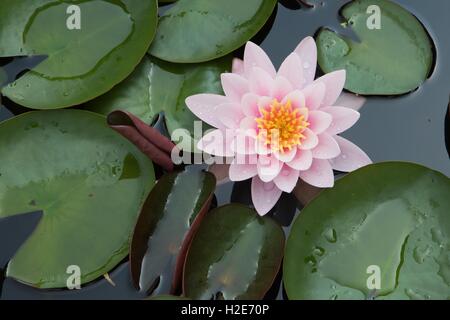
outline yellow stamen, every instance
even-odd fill
[[[290,150],[294,147],[302,144],[303,139],[305,138],[304,131],[310,124],[305,119],[305,117],[298,108],[293,108],[290,100],[283,104],[274,99],[269,106],[260,109],[262,115],[254,120],[258,123],[258,137],[262,143],[269,147],[272,151],[285,152]]]

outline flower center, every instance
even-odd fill
[[[305,137],[303,134],[304,130],[310,125],[298,108],[293,108],[289,100],[284,104],[280,103],[275,98],[272,103],[266,108],[260,110],[262,115],[255,119],[258,126],[258,138],[261,142],[270,147],[272,151],[285,152],[296,146],[301,145],[302,141]]]

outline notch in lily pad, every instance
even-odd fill
[[[273,283],[275,278],[278,273],[283,255],[285,238],[281,226],[269,217],[260,217],[255,210],[241,204],[229,204],[212,210],[204,219],[190,246],[184,267],[183,286],[183,295],[193,299],[208,300],[236,300],[245,299],[258,300],[263,298]]]
[[[176,64],[167,62],[151,57],[146,56],[128,78],[110,91],[102,96],[87,103],[84,107],[95,112],[106,115],[117,110],[122,110],[133,114],[147,124],[153,123],[158,115],[164,111],[164,122],[168,132],[179,148],[189,152],[199,152],[196,147],[197,141],[202,136],[202,132],[197,133],[195,123],[200,120],[186,107],[185,99],[193,94],[205,93],[223,94],[220,75],[231,70],[232,57],[230,55],[225,57],[204,63],[196,64]],[[203,123],[200,132],[210,128]]]
[[[81,24],[79,29],[70,29],[67,23],[70,19],[69,8],[73,3],[49,0],[31,1],[1,0],[0,5],[0,29],[2,33],[0,40],[0,57],[44,55],[48,58],[15,81],[0,89],[2,94],[20,105],[35,109],[57,109],[81,104],[105,93],[128,76],[143,57],[154,37],[157,25],[157,0],[143,0],[114,1],[94,0],[78,1]]]
[[[9,262],[6,275],[28,285],[40,288],[67,288],[67,271],[68,266],[76,265],[80,268],[82,285],[101,277],[119,264],[128,254],[130,238],[141,205],[155,182],[152,162],[133,145],[108,127],[104,117],[90,112],[74,110],[54,110],[29,112],[0,123],[0,196],[0,219],[25,212],[43,211],[42,218],[35,229]]]
[[[450,291],[450,266],[448,258],[450,254],[450,202],[448,198],[450,191],[450,179],[441,173],[416,164],[401,162],[386,162],[366,166],[347,175],[337,181],[334,188],[324,190],[304,208],[292,226],[286,247],[283,274],[284,285],[289,299],[391,299],[395,300],[414,299],[448,299]]]
[[[347,72],[346,89],[355,93],[365,95],[398,95],[407,93],[416,89],[426,80],[433,70],[435,49],[434,44],[426,29],[414,15],[393,1],[381,0],[357,0],[350,2],[343,7],[340,12],[344,20],[343,26],[352,29],[359,38],[359,42],[342,36],[326,28],[320,30],[317,35],[318,55],[318,62],[322,70],[327,73],[344,68]],[[374,15],[380,15],[376,26],[373,22]]]
[[[204,171],[195,171],[192,167],[184,171],[169,173],[161,177],[149,195],[143,206],[135,228],[130,250],[131,272],[135,287],[149,294],[163,294],[174,293],[178,288],[181,278],[181,274],[186,252],[192,237],[209,208],[213,197],[216,181],[212,174]]]

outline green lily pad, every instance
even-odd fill
[[[356,42],[325,29],[320,30],[317,38],[318,52],[318,62],[323,71],[327,73],[344,68],[348,72],[345,88],[355,93],[367,95],[395,95],[407,93],[419,87],[428,77],[433,66],[433,43],[423,26],[412,14],[392,1],[382,0],[356,0],[345,5],[341,11],[348,27],[352,28],[361,41]],[[380,21],[373,20],[378,11],[372,11],[373,6],[378,6],[380,15]],[[378,30],[376,23],[380,22]]]
[[[73,15],[78,13],[70,8],[73,3],[50,0],[25,1],[3,0],[0,4],[0,57],[23,55],[46,55],[47,59],[17,80],[2,89],[2,93],[15,102],[27,107],[37,109],[54,109],[76,105],[92,99],[106,92],[129,75],[145,54],[154,36],[157,23],[157,0],[144,1],[138,0],[110,1],[100,0],[90,0],[76,3],[79,9],[80,29],[72,29]]]
[[[176,4],[161,16],[154,42],[150,48],[149,53],[163,60],[180,63],[191,63],[208,61],[225,55],[239,48],[254,36],[264,25],[271,15],[277,3],[277,0],[232,0],[222,1],[200,0],[179,0]]]
[[[82,283],[86,283],[103,275],[117,265],[127,254],[132,231],[142,203],[154,182],[153,164],[129,142],[107,127],[105,117],[90,112],[78,110],[55,110],[27,113],[0,123],[0,164],[0,218],[26,212],[42,210],[44,214],[37,228],[8,264],[7,275],[27,284],[41,288],[64,288],[70,274],[66,273],[68,266],[75,265],[80,267]]]
[[[337,181],[334,188],[322,191],[301,213],[294,223],[287,242],[283,274],[285,289],[290,299],[362,299],[369,298],[392,299],[447,299],[450,295],[450,200],[450,180],[440,173],[415,164],[400,162],[387,162],[367,166],[345,176]]]
[[[185,265],[183,286],[185,295],[193,299],[223,299],[227,300],[244,299],[262,299],[272,284],[278,272],[283,255],[284,245],[284,234],[282,228],[269,217],[260,217],[254,210],[242,205],[230,204],[214,209],[204,218],[188,252]]]
[[[223,94],[221,85],[220,74],[230,70],[232,57],[228,56],[220,59],[200,64],[174,64],[162,61],[155,58],[145,58],[128,79],[123,82],[106,94],[86,104],[87,109],[104,114],[108,114],[115,110],[124,110],[132,113],[150,125],[160,112],[164,112],[167,129],[171,135],[177,129],[183,129],[173,136],[173,140],[181,149],[194,150],[195,142],[203,136],[201,131],[194,138],[194,121],[199,119],[186,107],[185,100],[188,96],[200,93],[210,93]],[[203,131],[209,128],[204,125]]]
[[[140,216],[136,225],[130,251],[131,273],[136,287],[145,292],[152,293],[165,294],[175,291],[181,279],[181,275],[187,249],[193,234],[204,215],[208,210],[215,190],[216,182],[214,177],[211,173],[200,171],[184,171],[177,173],[170,173],[163,176],[153,188],[143,206]]]

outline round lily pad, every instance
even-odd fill
[[[223,94],[221,84],[220,75],[231,69],[231,57],[227,56],[209,62],[197,64],[174,64],[154,58],[145,58],[132,74],[123,82],[104,95],[87,103],[86,107],[90,110],[101,113],[106,115],[115,110],[124,110],[132,113],[148,124],[152,123],[154,119],[160,112],[164,112],[167,129],[170,135],[176,130],[181,129],[171,138],[182,149],[194,151],[196,143],[192,140],[201,138],[203,132],[198,132],[194,138],[194,121],[200,121],[186,106],[185,99],[189,96],[200,93],[210,93]],[[203,131],[209,128],[203,123]]]
[[[241,299],[262,299],[272,284],[278,272],[283,255],[284,243],[284,234],[282,229],[275,221],[268,217],[260,217],[254,210],[242,205],[230,204],[215,209],[208,213],[202,222],[189,249],[184,268],[184,295],[190,298],[203,300],[216,299],[234,300]]]
[[[400,162],[385,162],[364,167],[338,180],[334,188],[325,190],[304,208],[294,223],[287,242],[283,273],[283,278],[286,291],[290,299],[448,299],[450,295],[450,199],[450,180],[443,174],[415,164]]]
[[[7,270],[7,275],[27,284],[41,288],[64,288],[70,275],[66,271],[68,267],[74,265],[80,267],[82,283],[86,283],[99,277],[113,268],[127,255],[131,234],[144,199],[155,182],[152,163],[130,143],[108,127],[104,117],[90,112],[78,110],[56,110],[27,113],[6,121],[0,124],[0,198],[0,218],[31,211],[43,211],[43,217],[35,231],[10,261]]]
[[[253,37],[266,23],[277,4],[277,0],[230,0],[222,1],[200,0],[179,0],[174,6],[165,12],[160,19],[155,40],[149,50],[150,54],[167,61],[182,63],[202,62],[214,59],[225,55],[240,47]]]
[[[94,98],[106,92],[129,75],[147,51],[155,33],[157,22],[157,0],[142,1],[138,0],[116,1],[94,0],[72,3],[50,0],[25,1],[5,0],[0,2],[0,57],[24,55],[42,55],[48,58],[14,82],[3,88],[2,93],[18,104],[35,109],[55,109],[79,104]]]
[[[341,12],[345,20],[345,26],[352,29],[356,34],[360,42],[345,38],[328,29],[322,29],[317,36],[318,56],[318,62],[323,71],[327,73],[344,68],[348,72],[345,88],[355,93],[367,95],[395,95],[407,93],[419,87],[428,77],[433,67],[433,42],[421,23],[411,13],[392,1],[382,0],[354,0],[344,6]]]

